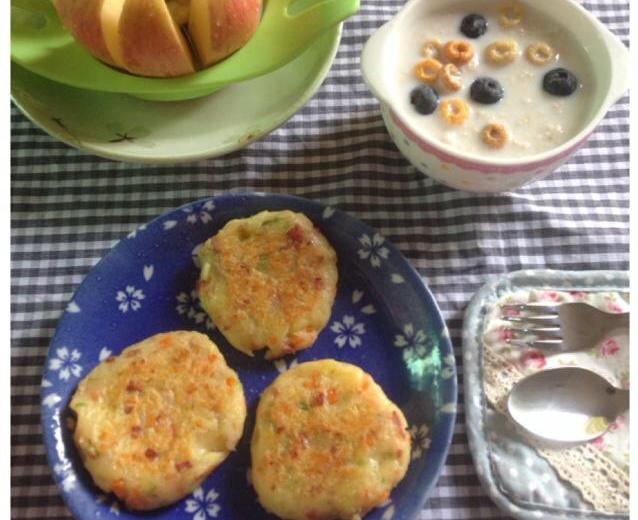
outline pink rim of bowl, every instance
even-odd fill
[[[425,152],[433,155],[442,162],[450,163],[465,170],[470,170],[482,173],[495,173],[506,174],[524,172],[532,172],[550,166],[574,153],[589,137],[590,133],[586,135],[577,142],[559,153],[534,162],[519,163],[515,166],[501,165],[497,163],[490,163],[484,160],[480,162],[463,158],[462,154],[454,155],[446,151],[443,147],[438,147],[421,138],[407,125],[398,117],[394,111],[390,111],[390,116],[394,122],[409,139]]]

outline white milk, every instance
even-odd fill
[[[577,134],[588,121],[594,108],[591,104],[594,76],[588,54],[572,38],[568,29],[553,23],[540,13],[523,3],[524,16],[520,25],[510,28],[502,28],[498,21],[498,9],[506,3],[498,1],[474,1],[458,3],[432,10],[404,23],[403,31],[397,36],[396,79],[391,86],[394,100],[402,105],[402,111],[420,133],[445,145],[471,154],[503,158],[529,156],[554,148]],[[414,74],[414,65],[424,58],[420,52],[425,41],[438,38],[443,44],[448,40],[459,39],[470,42],[476,54],[471,63],[459,67],[463,77],[463,87],[459,91],[448,94],[439,92],[441,101],[451,97],[460,97],[470,105],[470,115],[463,125],[455,126],[445,122],[437,109],[433,114],[425,116],[417,113],[409,100],[411,90],[420,84]],[[569,97],[552,96],[541,89],[544,73],[556,67],[564,67],[576,75],[582,86]],[[497,79],[505,89],[505,95],[498,103],[491,105],[480,104],[470,99],[469,90],[474,78],[487,76]],[[517,40],[520,55],[513,63],[502,66],[491,65],[484,57],[484,50],[490,43],[504,38]],[[547,65],[534,65],[525,58],[525,51],[530,42],[545,41],[556,51],[557,57]],[[500,149],[491,148],[481,140],[480,132],[488,123],[499,123],[505,126],[509,135],[509,141]],[[485,34],[476,39],[469,38],[461,33],[459,27],[464,16],[472,13],[481,14],[488,20],[488,28]]]

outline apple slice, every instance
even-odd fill
[[[203,66],[211,65],[225,58],[243,46],[253,35],[259,24],[261,12],[261,0],[191,0],[188,30]]]
[[[191,0],[166,0],[166,3],[173,19],[179,26],[186,26],[188,22],[190,10],[190,4]]]
[[[117,67],[126,68],[122,54],[121,47],[119,41],[119,33],[118,28],[125,0],[104,0],[100,16],[101,25],[105,43]]]
[[[116,65],[115,61],[108,49],[102,29],[101,18],[101,13],[105,0],[54,0],[54,5],[63,24],[71,33],[77,41],[87,48],[90,53],[105,62],[111,65]]]
[[[262,0],[52,0],[63,23],[81,44],[102,61],[135,74],[157,77],[168,77],[179,76],[195,72],[194,53],[198,54],[200,63],[204,67],[218,62],[245,45],[257,29],[260,20]],[[190,34],[190,42],[185,38],[181,28],[187,26]]]
[[[188,44],[179,27],[174,21],[164,0],[104,0],[101,19],[103,32],[110,52],[117,65],[131,72],[146,76],[169,77],[193,73],[195,69]]]

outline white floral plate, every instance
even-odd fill
[[[369,514],[366,519],[412,519],[419,513],[443,465],[452,436],[457,398],[455,360],[445,324],[429,290],[399,251],[371,228],[338,210],[300,198],[281,195],[231,194],[192,203],[162,216],[130,234],[96,265],[76,292],[58,326],[47,357],[42,386],[42,420],[48,458],[63,497],[77,519],[149,517],[124,510],[114,498],[100,493],[82,466],[65,423],[68,412],[67,405],[80,379],[102,360],[133,343],[163,330],[190,329],[207,333],[218,344],[230,366],[237,371],[245,389],[249,412],[243,437],[234,453],[190,496],[171,506],[154,512],[151,517],[168,520],[206,520],[212,518],[227,520],[255,520],[271,518],[259,505],[246,477],[250,464],[249,445],[259,394],[277,375],[297,363],[319,358],[333,358],[357,364],[370,373],[406,415],[413,441],[412,458],[407,475],[392,494],[390,502]],[[199,274],[195,259],[198,246],[230,220],[251,215],[265,209],[302,211],[320,228],[338,253],[339,285],[331,319],[313,347],[272,363],[260,356],[251,359],[230,346],[200,307],[194,289]]]
[[[285,122],[311,98],[320,86],[328,72],[336,54],[341,36],[341,24],[330,29],[296,59],[276,71],[252,80],[234,84],[209,96],[193,100],[176,102],[151,102],[125,95],[78,89],[45,79],[12,63],[11,92],[13,100],[26,116],[48,133],[69,145],[100,156],[117,160],[151,163],[170,163],[216,157],[239,149],[267,134]]]

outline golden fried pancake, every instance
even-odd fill
[[[252,464],[252,480],[260,502],[269,511],[287,520],[353,520],[388,500],[390,492],[405,475],[410,459],[411,444],[404,415],[367,373],[353,365],[333,360],[321,360],[300,364],[279,376],[263,393],[259,402],[251,446]]]
[[[201,271],[198,287],[201,303],[221,332],[234,347],[250,356],[254,351],[267,348],[266,358],[273,359],[311,346],[329,320],[335,296],[338,276],[335,252],[325,238],[304,214],[287,211],[264,211],[249,218],[232,220],[202,246],[199,252]]]
[[[172,503],[192,491],[234,449],[242,434],[246,413],[246,405],[242,385],[236,373],[228,367],[221,353],[208,337],[197,332],[177,331],[155,335],[125,349],[116,357],[110,357],[92,370],[80,384],[69,405],[77,416],[74,439],[86,467],[99,487],[106,492],[113,492],[130,508],[143,510],[156,508]]]

